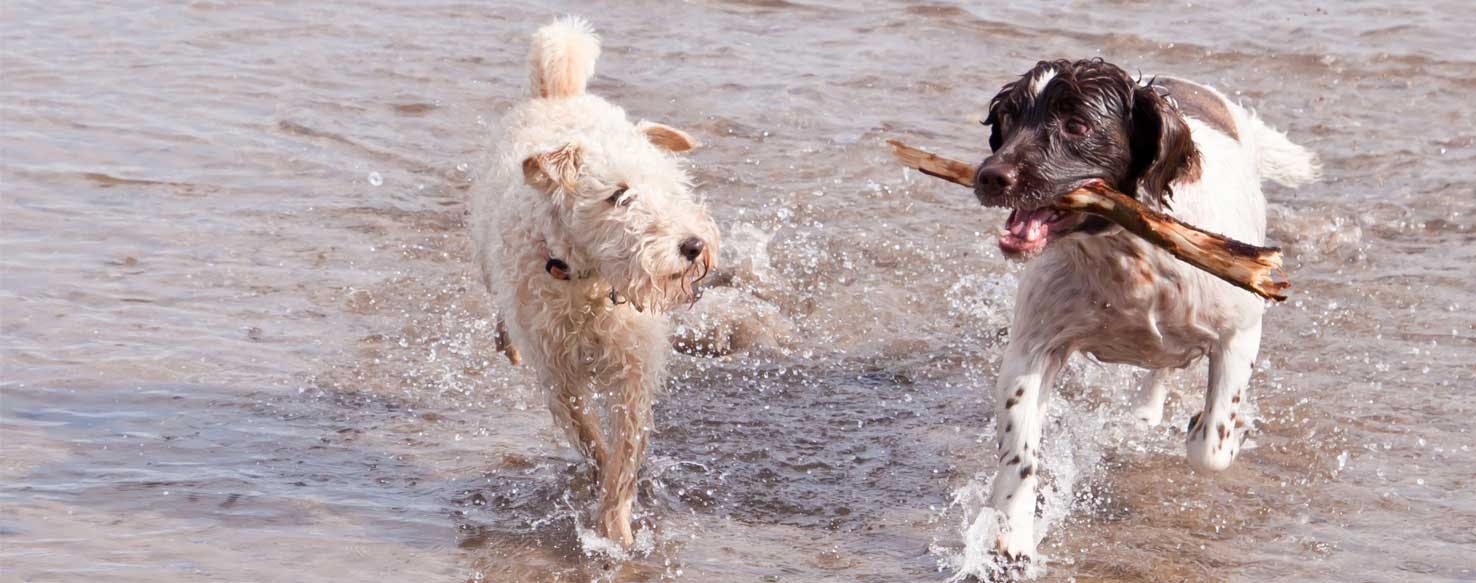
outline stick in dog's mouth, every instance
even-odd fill
[[[1290,287],[1290,282],[1272,277],[1283,268],[1280,248],[1251,245],[1188,225],[1169,215],[1150,209],[1135,199],[1099,182],[1092,182],[1076,189],[1054,202],[1051,206],[1064,210],[1087,213],[1105,218],[1164,251],[1221,279],[1265,298],[1283,302],[1287,297],[1281,293]],[[970,188],[974,186],[974,166],[911,147],[897,140],[887,140],[895,157],[904,165],[929,175]]]

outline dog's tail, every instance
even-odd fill
[[[552,98],[570,97],[583,94],[589,79],[593,76],[595,63],[600,53],[599,40],[588,22],[578,17],[565,16],[539,29],[533,36],[530,53],[530,78],[532,91],[535,97]]]
[[[1257,169],[1261,178],[1271,180],[1285,186],[1295,188],[1315,181],[1321,176],[1321,167],[1316,155],[1307,149],[1291,142],[1283,133],[1268,126],[1252,112],[1248,117],[1255,148]]]

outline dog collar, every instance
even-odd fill
[[[551,258],[546,261],[545,268],[546,272],[555,279],[560,280],[567,280],[571,279],[570,274],[570,269],[566,262],[556,258]]]
[[[573,279],[586,279],[592,275],[591,271],[573,272],[565,261],[555,258],[550,258],[546,261],[545,269],[555,280],[567,281]],[[630,302],[612,287],[608,295],[611,304],[617,306]],[[637,311],[643,311],[638,305]]]
[[[571,269],[567,262],[555,257],[550,257],[546,250],[542,254],[546,257],[545,271],[556,280],[565,281],[576,279],[582,280],[587,279],[593,275],[593,270],[588,270],[576,272]],[[609,293],[608,298],[612,305],[618,306],[631,302],[612,287]],[[639,311],[644,311],[642,306],[638,304],[631,304]]]
[[[593,275],[592,270],[579,271],[575,271],[563,260],[556,258],[548,258],[545,264],[545,271],[552,277],[557,280],[566,281],[574,279],[587,279]]]

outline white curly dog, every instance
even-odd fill
[[[472,191],[470,226],[477,260],[499,316],[499,346],[515,365],[525,358],[547,393],[548,406],[574,446],[594,465],[600,488],[596,524],[600,534],[628,548],[633,544],[632,517],[638,475],[651,429],[652,394],[662,384],[670,342],[666,310],[696,300],[695,286],[712,268],[719,248],[719,229],[692,194],[690,180],[675,153],[691,150],[697,143],[686,133],[658,123],[629,121],[623,109],[585,91],[601,47],[587,22],[568,16],[538,30],[531,43],[531,98],[513,107],[501,121],[489,169]]]

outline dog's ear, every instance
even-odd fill
[[[583,163],[583,153],[579,146],[571,143],[552,151],[533,155],[523,161],[522,167],[526,183],[545,192],[552,192],[556,187],[571,192],[577,185],[578,175]]]
[[[990,133],[988,142],[992,152],[998,152],[1002,145],[1002,135],[1000,127],[1001,123],[1001,118],[998,112],[999,106],[995,104],[991,106],[987,116],[981,123],[990,127]]]
[[[1180,114],[1154,86],[1138,86],[1134,91],[1131,118],[1131,176],[1152,201],[1167,206],[1172,196],[1172,183],[1180,181],[1194,181],[1200,177],[1200,154],[1194,145],[1188,128]]]
[[[1033,73],[1028,73],[1019,79],[1007,83],[990,99],[987,116],[982,123],[990,127],[989,144],[992,152],[998,152],[1003,144],[1003,134],[1002,127],[1011,108],[1018,108],[1018,105],[1011,105],[1019,100],[1019,94],[1024,83],[1031,77]]]
[[[643,132],[651,143],[669,151],[678,153],[690,151],[700,145],[695,138],[685,132],[663,124],[642,120],[637,125],[637,129]]]

